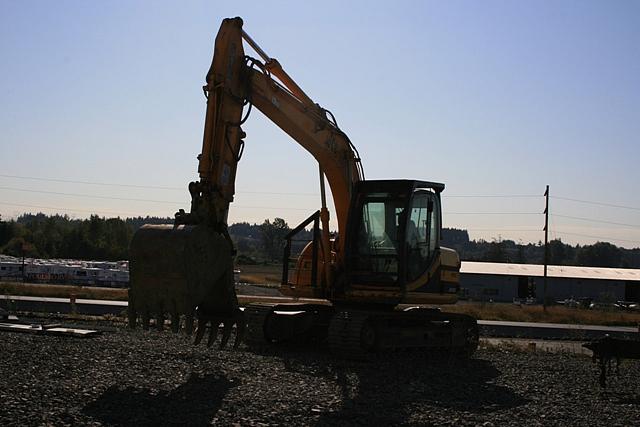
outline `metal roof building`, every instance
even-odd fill
[[[547,297],[554,299],[581,298],[592,298],[597,301],[608,302],[621,300],[640,301],[640,269],[630,269],[549,265],[547,272]],[[509,301],[516,299],[532,298],[539,302],[543,299],[543,282],[544,266],[535,264],[518,264],[463,261],[461,267],[461,287],[464,295],[471,299],[478,300]]]
[[[548,277],[587,279],[614,280],[623,280],[640,281],[640,269],[604,268],[596,267],[566,266],[548,265]],[[477,262],[463,261],[461,267],[461,273],[466,274],[485,274],[508,275],[521,275],[528,276],[543,277],[543,272],[544,266],[536,264],[522,264]]]

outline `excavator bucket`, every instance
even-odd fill
[[[156,328],[163,329],[167,314],[171,320],[171,329],[176,333],[181,327],[181,318],[185,318],[185,330],[189,335],[193,332],[194,316],[197,320],[196,344],[200,343],[208,326],[209,330],[208,346],[213,345],[221,323],[223,328],[221,348],[228,340],[235,325],[236,332],[235,347],[242,340],[245,324],[243,314],[239,307],[234,285],[232,247],[222,234],[205,225],[190,226],[144,225],[134,235],[130,250],[129,326],[135,328],[139,318],[144,329],[148,329],[152,318],[156,318]]]

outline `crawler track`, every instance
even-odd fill
[[[271,341],[265,334],[265,327],[268,317],[272,311],[273,305],[269,304],[251,304],[244,309],[245,317],[247,324],[245,339],[247,345],[251,347],[258,346],[264,346],[270,343]]]
[[[246,308],[245,313],[248,324],[247,343],[251,346],[262,346],[275,343],[294,342],[306,342],[310,340],[319,340],[326,343],[333,354],[339,357],[350,359],[364,359],[369,354],[396,350],[406,348],[423,349],[427,351],[448,352],[453,355],[467,357],[473,354],[478,346],[478,328],[476,320],[466,315],[439,312],[433,309],[393,310],[384,311],[343,308],[337,309],[324,306],[301,304],[252,304]]]

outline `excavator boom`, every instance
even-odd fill
[[[332,190],[339,233],[345,230],[353,185],[363,179],[359,156],[348,138],[329,117],[330,113],[311,100],[283,69],[277,60],[270,58],[242,28],[242,20],[238,18],[224,20],[216,38],[214,57],[206,79],[207,83],[203,89],[208,98],[202,151],[199,157],[200,184],[194,185],[200,192],[195,194],[197,199],[214,206],[205,212],[217,222],[226,222],[227,212],[235,192],[235,175],[244,147],[245,134],[241,128],[254,106],[310,153],[316,159]],[[245,55],[242,39],[255,49],[264,62]],[[246,114],[242,118],[243,108]]]

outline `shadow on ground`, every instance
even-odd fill
[[[153,392],[148,389],[129,387],[122,389],[116,386],[110,387],[97,399],[86,406],[82,411],[87,415],[108,425],[162,425],[173,424],[199,426],[204,425],[209,425],[220,407],[223,399],[233,384],[223,376],[215,375],[207,375],[203,377],[192,375],[187,382],[170,391],[163,391]]]
[[[601,391],[600,396],[602,400],[608,401],[614,404],[623,405],[636,405],[640,406],[640,394],[626,392],[624,391]]]
[[[491,361],[475,358],[465,360],[441,358],[426,358],[422,353],[399,353],[385,356],[380,359],[364,362],[348,362],[334,359],[323,367],[303,357],[284,357],[285,366],[288,370],[301,373],[312,371],[316,375],[324,376],[338,383],[340,403],[331,408],[324,408],[316,425],[356,424],[395,425],[410,422],[416,407],[430,407],[434,412],[463,411],[474,413],[489,413],[525,405],[529,401],[508,388],[494,383],[502,374]],[[428,420],[413,420],[419,424]]]

